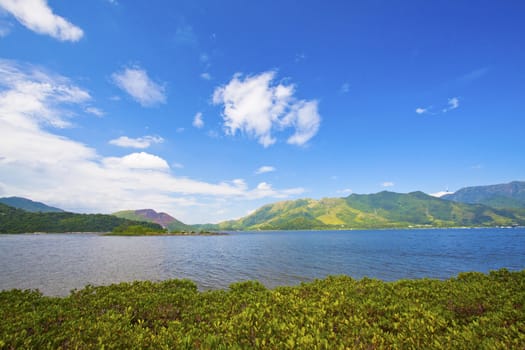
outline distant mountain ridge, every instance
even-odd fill
[[[13,207],[0,203],[0,233],[22,233],[45,232],[59,233],[66,232],[109,232],[118,227],[141,226],[155,230],[162,230],[160,225],[153,223],[133,221],[111,215],[97,214],[80,214],[68,212],[31,212]]]
[[[384,191],[374,194],[365,195],[353,194],[344,198],[327,198],[319,200],[305,199],[286,201],[265,205],[249,215],[240,219],[222,222],[218,224],[196,225],[203,229],[214,230],[282,230],[305,229],[361,229],[384,228],[431,227],[486,226],[508,226],[525,225],[525,211],[506,209],[495,209],[484,205],[459,203],[430,196],[422,192],[413,192],[405,194]]]
[[[447,194],[441,198],[458,202],[476,204],[483,204],[495,208],[525,208],[525,181],[514,181],[509,183],[484,186],[475,186],[463,188],[452,194]]]
[[[16,208],[24,210],[30,212],[43,212],[41,213],[50,212],[64,212],[64,210],[55,207],[49,206],[43,203],[30,200],[30,199],[19,197],[4,197],[0,199],[0,203]]]
[[[150,222],[156,223],[160,225],[164,228],[166,228],[170,231],[192,231],[193,228],[191,226],[187,225],[168,214],[163,212],[157,212],[152,209],[141,209],[137,210],[127,210],[116,212],[111,215],[131,220]]]

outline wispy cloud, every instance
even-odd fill
[[[205,80],[209,80],[208,81],[212,79],[211,75],[209,73],[205,72],[200,74],[201,79]]]
[[[175,40],[177,43],[184,44],[188,44],[193,45],[197,43],[197,36],[194,31],[192,26],[189,25],[185,23],[181,23],[177,28],[175,34]]]
[[[444,114],[459,107],[459,98],[457,97],[451,97],[453,98],[449,98],[448,101],[447,107],[446,107],[442,110]]]
[[[460,104],[459,101],[460,103],[459,97],[451,97],[453,98],[449,98],[447,104],[443,107],[441,109],[437,109],[432,106],[424,107],[418,107],[415,109],[415,113],[419,115],[429,114],[430,115],[435,115],[447,113],[455,109],[459,108]]]
[[[90,114],[94,115],[98,117],[101,117],[105,115],[104,111],[101,110],[101,109],[91,106],[85,108],[85,112],[89,113]]]
[[[20,23],[29,29],[37,33],[48,35],[61,41],[71,41],[75,42],[81,39],[83,35],[82,29],[76,26],[60,16],[53,13],[46,0],[0,0],[0,6],[15,17]]]
[[[468,83],[472,82],[481,78],[487,74],[489,70],[489,67],[484,67],[477,69],[470,72],[457,79],[461,83]]]
[[[166,102],[165,90],[163,86],[150,79],[146,71],[138,66],[133,66],[114,73],[112,75],[113,82],[119,87],[127,93],[140,104],[145,107],[149,107]]]
[[[350,90],[350,84],[347,82],[346,82],[342,84],[340,88],[340,93],[345,94],[349,92]]]
[[[295,61],[296,63],[302,61],[306,59],[306,55],[303,53],[297,53],[295,57]]]
[[[380,184],[382,185],[380,186],[385,187],[393,187],[395,185],[394,182],[387,181]]]
[[[0,38],[3,37],[8,36],[11,31],[12,25],[10,22],[6,21],[1,18],[2,17],[1,13],[2,11],[0,8]]]
[[[163,138],[159,136],[148,136],[141,137],[135,138],[130,138],[126,136],[122,136],[116,139],[110,140],[109,143],[120,147],[131,148],[144,149],[149,147],[153,144],[156,144],[164,142]]]
[[[276,171],[276,168],[272,166],[262,166],[256,170],[255,173],[256,174],[260,174],[272,172]]]
[[[204,126],[204,122],[202,117],[202,113],[200,112],[199,112],[195,114],[192,125],[197,128],[203,128]]]
[[[339,194],[345,195],[348,195],[353,193],[352,189],[348,188],[345,189],[339,190],[336,192]]]
[[[273,144],[278,140],[272,134],[277,131],[281,131],[287,128],[293,128],[295,133],[287,139],[288,144],[304,145],[318,132],[321,120],[318,110],[318,101],[297,100],[294,96],[295,86],[282,83],[273,83],[275,76],[275,71],[269,71],[260,74],[243,78],[241,74],[236,74],[228,84],[216,88],[213,95],[213,104],[224,106],[222,113],[226,135],[235,135],[239,131],[256,138],[259,143],[265,147]]]

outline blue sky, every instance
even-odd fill
[[[345,196],[351,193],[373,193],[385,190],[404,192],[419,190],[429,193],[525,179],[525,106],[525,3],[518,1],[160,1],[93,0],[89,1],[0,0],[0,196],[23,196],[74,211],[107,213],[124,209],[152,208],[165,211],[188,223],[214,222],[240,217],[266,203],[289,199]]]

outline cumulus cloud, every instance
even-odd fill
[[[108,157],[103,160],[104,165],[111,168],[137,169],[154,170],[165,170],[169,169],[168,163],[163,159],[155,155],[144,152],[130,154],[123,157]]]
[[[204,122],[202,118],[202,113],[200,112],[198,112],[194,117],[192,125],[197,128],[200,128],[204,127]]]
[[[274,83],[275,72],[269,71],[260,74],[243,78],[240,74],[236,74],[228,84],[216,88],[213,95],[213,104],[223,105],[223,117],[225,133],[229,135],[235,135],[237,131],[244,133],[254,138],[266,148],[277,141],[273,134],[288,128],[293,128],[295,133],[287,139],[288,144],[305,145],[317,132],[321,122],[321,118],[318,112],[318,101],[297,100],[294,96],[295,90],[295,85],[286,85],[282,83]]]
[[[115,145],[121,147],[135,148],[140,149],[144,149],[149,147],[153,144],[161,143],[165,140],[161,137],[157,136],[147,136],[135,138],[130,138],[126,136],[121,136],[121,137],[109,141],[110,144]]]
[[[126,68],[121,71],[113,73],[112,76],[113,81],[116,85],[127,93],[140,104],[145,107],[149,107],[166,102],[165,90],[163,86],[151,80],[145,70],[137,66],[135,66]]]
[[[272,166],[262,166],[256,170],[255,173],[256,174],[261,174],[265,173],[272,172],[276,171],[276,168]]]
[[[53,13],[46,0],[0,0],[0,6],[15,17],[22,25],[35,32],[41,34],[45,34],[62,41],[71,41],[75,42],[81,39],[83,35],[82,29],[76,26],[60,16]]]
[[[181,219],[197,222],[213,208],[219,207],[226,199],[233,206],[244,201],[267,197],[284,198],[302,193],[302,188],[275,189],[268,183],[251,188],[241,179],[216,183],[174,176],[167,161],[160,156],[144,152],[136,152],[119,157],[102,155],[93,148],[82,143],[54,133],[52,127],[64,128],[68,125],[67,120],[75,108],[84,108],[83,104],[91,99],[89,93],[64,77],[54,75],[32,66],[18,64],[11,61],[0,60],[0,187],[4,194],[26,197],[61,207],[68,210],[87,212],[112,212],[117,210],[144,207],[145,203],[154,208],[176,214],[181,213]],[[185,211],[185,207],[192,208]]]
[[[384,182],[380,185],[383,187],[393,187],[395,184],[392,182],[386,181],[388,182]]]

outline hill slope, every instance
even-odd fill
[[[481,205],[458,203],[433,197],[421,192],[402,194],[384,191],[376,194],[364,195],[353,194],[345,198],[327,198],[319,200],[307,199],[280,202],[263,206],[250,215],[238,220],[227,221],[214,225],[203,225],[202,229],[229,230],[277,230],[300,229],[348,229],[422,227],[435,227],[525,225],[525,213],[516,210],[504,209],[495,209]]]
[[[139,222],[116,217],[112,215],[94,214],[78,214],[66,212],[50,212],[46,213],[38,212],[34,213],[2,204],[0,204],[0,233],[17,233],[50,232],[56,233],[67,232],[108,232],[119,226],[129,226],[136,225],[148,227],[148,228],[162,230],[161,226],[153,223]]]
[[[141,209],[139,210],[126,210],[117,212],[112,214],[113,215],[122,218],[138,221],[151,222],[156,223],[169,230],[170,231],[191,231],[193,228],[190,226],[185,224],[166,213],[161,212],[159,213],[152,209]]]
[[[525,208],[525,181],[515,181],[510,183],[485,186],[476,186],[463,188],[452,194],[445,195],[441,198],[458,202],[469,203],[482,204],[496,208]]]
[[[0,203],[16,208],[31,212],[63,212],[63,210],[58,208],[52,207],[40,202],[32,201],[32,200],[20,197],[5,197],[0,199]]]

